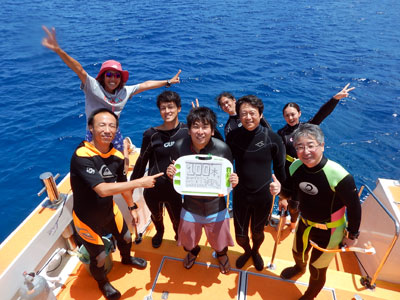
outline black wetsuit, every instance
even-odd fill
[[[189,136],[176,142],[172,152],[171,157],[175,160],[182,156],[197,154],[211,154],[211,155],[225,158],[232,162],[232,154],[230,149],[227,144],[219,139],[212,137],[209,143],[198,153],[194,150],[192,146],[191,137]],[[186,195],[185,194],[184,199],[183,207],[188,211],[192,213],[204,216],[210,215],[223,210],[227,207],[226,206],[225,197],[219,197],[217,198],[213,197],[197,196],[199,197]]]
[[[88,142],[82,142],[75,151],[71,159],[70,172],[70,178],[74,201],[73,206],[73,218],[75,227],[80,237],[90,256],[90,270],[93,276],[97,281],[101,281],[105,280],[104,262],[105,256],[105,247],[101,237],[105,234],[111,233],[116,238],[121,256],[124,258],[129,258],[132,244],[130,233],[121,213],[113,200],[113,196],[101,197],[92,189],[101,183],[122,182],[127,180],[124,171],[124,158],[121,152],[112,147],[108,153],[104,154],[98,151],[93,145]]]
[[[237,128],[242,126],[242,124],[238,115],[230,115],[225,125],[224,130],[225,138],[227,137],[230,132]],[[270,125],[267,120],[263,116],[261,120],[260,119],[260,124],[264,127],[271,129],[272,129]]]
[[[163,233],[164,231],[162,205],[165,204],[176,234],[177,235],[182,204],[181,195],[175,191],[171,182],[166,174],[166,170],[171,161],[170,152],[176,141],[188,136],[188,129],[185,123],[179,123],[176,128],[167,131],[161,130],[151,127],[144,132],[140,155],[136,163],[130,179],[133,180],[142,177],[146,170],[147,163],[149,163],[148,175],[154,175],[161,172],[165,172],[163,176],[157,178],[155,187],[150,189],[144,189],[144,196],[146,203],[152,214],[151,218],[158,232]]]
[[[321,163],[312,168],[307,168],[299,159],[290,166],[290,175],[283,184],[281,194],[284,198],[293,197],[298,201],[301,216],[293,245],[293,255],[298,268],[304,270],[306,266],[309,251],[311,247],[309,240],[313,241],[323,248],[336,249],[342,240],[346,224],[344,215],[347,207],[348,231],[353,234],[358,233],[361,219],[361,207],[353,177],[339,164],[322,157]],[[326,281],[326,272],[330,262],[334,258],[334,253],[325,253],[313,248],[311,254],[309,266],[310,274],[309,288],[306,292],[307,299],[316,297]],[[328,226],[322,229],[320,225],[315,225],[314,222]],[[307,241],[303,245],[303,238]]]
[[[285,150],[281,138],[272,130],[259,125],[254,131],[248,131],[243,126],[229,133],[227,138],[227,142],[231,149],[235,162],[236,172],[239,178],[239,183],[235,188],[233,192],[233,206],[236,241],[247,252],[251,250],[249,242],[248,231],[250,223],[253,243],[253,251],[257,252],[264,239],[264,226],[268,218],[272,203],[272,196],[269,191],[269,187],[271,180],[271,164],[273,163],[274,172],[279,181],[283,182],[285,178],[284,162],[285,158]]]
[[[304,122],[300,122],[296,125],[291,127],[288,123],[282,128],[278,130],[278,133],[281,137],[285,146],[286,152],[286,158],[285,167],[286,175],[289,176],[289,168],[292,163],[297,157],[297,153],[293,144],[293,132]],[[329,101],[322,105],[318,111],[311,119],[306,122],[307,123],[318,125],[321,124],[324,119],[332,113],[332,112],[340,101],[332,97]],[[295,222],[298,218],[298,211],[296,205],[297,202],[293,202],[292,200],[289,200],[289,210],[291,217],[292,222]]]

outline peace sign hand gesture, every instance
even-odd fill
[[[348,88],[350,84],[349,82],[341,91],[334,96],[332,97],[338,100],[343,99],[341,98],[345,98],[349,96],[349,92],[355,89],[355,87],[349,88]]]

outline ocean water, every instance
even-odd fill
[[[0,46],[0,83],[2,98],[0,137],[1,148],[0,189],[0,241],[4,240],[42,199],[35,194],[43,187],[38,175],[47,171],[66,175],[69,170],[69,160],[74,149],[85,136],[84,96],[79,88],[80,80],[61,60],[57,55],[39,44],[43,36],[42,24],[56,27],[59,44],[65,51],[78,60],[89,74],[95,77],[103,60],[116,59],[131,73],[128,85],[154,79],[168,79],[182,68],[181,84],[171,88],[182,96],[183,104],[181,119],[184,119],[191,106],[191,101],[198,97],[200,104],[214,108],[218,116],[221,129],[227,118],[217,106],[214,99],[221,91],[230,91],[237,97],[248,94],[255,94],[265,102],[265,115],[276,131],[285,124],[281,111],[285,102],[296,101],[302,108],[302,121],[309,120],[321,105],[348,83],[356,88],[321,125],[326,137],[326,155],[344,166],[355,178],[358,187],[365,183],[374,188],[377,177],[400,179],[400,104],[400,2],[396,0],[370,1],[366,0],[296,1],[223,1],[219,0],[155,1],[49,1],[3,0],[0,12],[0,31],[2,39]],[[142,133],[146,128],[160,124],[160,118],[155,103],[156,96],[165,88],[140,93],[128,103],[121,116],[121,131],[140,147]]]

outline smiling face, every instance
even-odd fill
[[[248,130],[248,131],[252,131],[258,127],[260,123],[261,117],[262,119],[262,114],[260,114],[258,109],[257,107],[245,102],[246,103],[244,103],[240,105],[239,116],[241,122],[244,128]]]
[[[115,89],[120,85],[122,79],[121,77],[121,73],[117,71],[107,70],[109,71],[104,72],[104,87],[106,91],[110,93],[114,93]]]
[[[202,149],[207,146],[207,145],[210,141],[210,140],[213,134],[214,136],[214,131],[211,126],[210,124],[206,124],[200,121],[195,121],[191,126],[189,130],[189,134],[191,137],[192,144],[194,149],[198,152]]]
[[[321,160],[323,156],[324,148],[324,143],[320,143],[312,136],[300,136],[296,142],[295,146],[297,153],[298,158],[309,168],[315,167]]]
[[[285,120],[289,126],[294,126],[298,124],[299,123],[299,119],[301,115],[301,111],[298,110],[294,107],[288,107],[284,110],[283,115]]]
[[[165,123],[172,123],[177,121],[178,119],[178,114],[181,110],[180,106],[179,108],[178,108],[175,102],[161,102],[160,104],[159,111],[160,109],[160,114]]]
[[[100,112],[94,116],[93,121],[93,125],[89,125],[89,129],[93,136],[93,143],[99,150],[104,149],[108,149],[109,145],[113,140],[118,127],[116,118],[109,112]]]
[[[219,104],[223,111],[229,114],[230,115],[236,115],[236,101],[234,98],[232,99],[228,97],[223,96],[219,101]]]

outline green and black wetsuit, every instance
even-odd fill
[[[354,235],[358,234],[361,218],[361,207],[353,177],[341,166],[323,156],[321,162],[313,168],[308,168],[299,160],[294,161],[290,168],[290,175],[283,184],[281,194],[284,198],[293,197],[299,202],[300,218],[293,245],[293,253],[296,264],[301,269],[305,269],[309,251],[311,247],[309,240],[313,241],[323,248],[336,249],[342,240],[346,226],[345,212],[347,211],[347,230]],[[326,272],[330,262],[334,258],[334,253],[325,253],[312,248],[309,267],[310,273],[310,283],[306,294],[311,299],[317,295],[324,285],[326,277]]]

